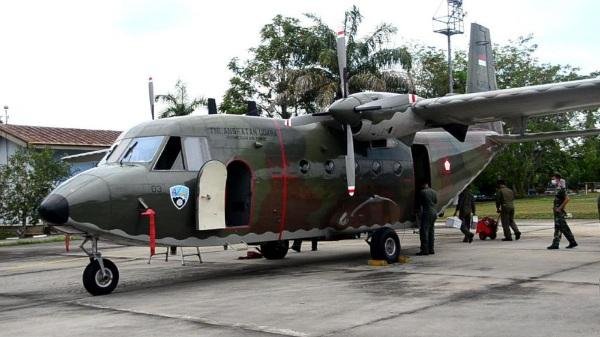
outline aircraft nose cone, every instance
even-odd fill
[[[51,194],[44,200],[38,209],[38,212],[41,218],[47,222],[58,225],[66,223],[69,217],[69,206],[68,202],[66,198],[58,194]]]

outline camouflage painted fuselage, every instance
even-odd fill
[[[345,137],[343,131],[318,123],[288,128],[283,120],[243,116],[213,115],[164,119],[141,124],[124,133],[120,139],[151,136],[206,137],[209,153],[204,156],[227,165],[237,161],[243,162],[251,172],[250,214],[248,224],[213,230],[197,230],[198,185],[199,171],[153,170],[154,165],[166,141],[149,165],[120,165],[116,163],[101,166],[80,174],[59,186],[53,193],[66,198],[69,206],[68,222],[56,226],[61,230],[77,231],[123,243],[144,244],[148,242],[148,219],[140,215],[139,198],[156,211],[157,244],[188,246],[204,246],[240,243],[253,243],[300,238],[334,238],[348,234],[368,231],[385,225],[397,228],[411,224],[414,217],[415,175],[411,147],[396,139],[374,142],[355,142],[357,193],[351,198],[346,191],[345,168]],[[433,129],[416,133],[414,143],[426,146],[429,156],[431,185],[439,194],[438,210],[442,211],[462,189],[474,179],[492,159],[499,146],[485,138],[495,132],[482,129],[469,131],[465,142],[460,142],[443,130]],[[182,209],[177,209],[171,200],[169,189],[175,185],[184,185],[190,188],[190,199]]]

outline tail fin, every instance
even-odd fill
[[[476,23],[471,23],[471,30],[468,62],[467,83],[466,93],[482,92],[483,91],[497,90],[496,76],[495,71],[495,65],[489,29]],[[493,123],[484,123],[477,126],[494,131],[503,134],[502,122],[495,122]]]
[[[495,72],[495,67],[490,36],[489,29],[476,23],[472,23],[469,50],[468,66],[467,83],[467,93],[481,92],[484,91],[497,90],[497,86]]]

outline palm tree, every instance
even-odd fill
[[[155,99],[156,103],[160,101],[167,104],[167,108],[160,113],[159,118],[163,118],[188,115],[195,111],[199,106],[208,104],[204,97],[199,97],[195,98],[190,102],[188,98],[186,84],[179,79],[175,84],[176,94],[169,93],[165,95],[156,95]]]
[[[378,25],[374,32],[362,39],[357,39],[358,28],[363,18],[357,7],[353,6],[351,10],[345,12],[344,29],[347,39],[347,63],[349,74],[349,88],[351,93],[367,90],[397,92],[414,92],[414,86],[411,73],[412,65],[412,56],[406,47],[390,48],[382,47],[398,29],[389,24],[385,23]],[[315,105],[312,109],[309,105],[301,107],[306,111],[323,108],[330,104],[341,93],[336,51],[335,32],[322,22],[320,18],[313,15],[306,15],[314,24],[309,28],[312,33],[305,42],[311,52],[315,53],[316,64],[305,68],[295,70],[290,78],[294,85],[290,86],[298,102],[309,102]],[[397,71],[399,64],[405,72]]]

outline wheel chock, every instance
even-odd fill
[[[410,257],[408,256],[399,256],[398,258],[398,262],[401,264],[405,264],[410,262]]]
[[[368,265],[371,266],[387,266],[389,265],[387,261],[385,260],[375,260],[371,259],[369,260],[368,261]]]

